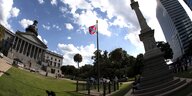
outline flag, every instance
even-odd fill
[[[89,33],[92,35],[96,33],[97,31],[97,26],[95,25],[91,26],[89,28]]]

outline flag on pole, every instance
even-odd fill
[[[98,29],[97,30],[97,25],[92,25],[94,26],[90,26],[89,29],[89,33],[92,35],[96,33]]]

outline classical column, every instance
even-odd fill
[[[28,54],[26,55],[30,57],[31,52],[32,48],[32,44],[29,43]]]
[[[15,37],[14,40],[14,45],[13,49],[16,49],[17,47],[18,41],[18,37]]]
[[[38,54],[38,60],[41,60],[41,53],[42,49],[40,47]]]
[[[35,59],[35,56],[37,52],[35,51],[37,51],[37,47],[35,45],[34,47],[34,52],[32,57]]]
[[[30,57],[32,58],[34,51],[34,45],[32,45],[30,53]]]
[[[23,40],[24,41],[23,48],[21,53],[24,55],[24,51],[26,47],[26,44],[27,42]]]
[[[20,53],[22,53],[22,51],[24,47],[23,48],[24,44],[24,40],[22,40],[20,45],[19,52]]]
[[[29,48],[29,44],[30,43],[26,42],[26,46],[24,50],[24,55],[28,56],[25,54],[27,54],[28,46]]]
[[[21,38],[20,41],[18,52],[20,52],[23,40]]]
[[[16,53],[19,49],[21,40],[19,37],[18,40],[16,47]]]
[[[37,60],[38,60],[38,56],[39,50],[41,48],[37,47],[35,58]]]

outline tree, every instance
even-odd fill
[[[173,57],[173,52],[169,44],[170,43],[166,43],[162,41],[158,41],[160,42],[156,42],[157,47],[160,48],[161,51],[164,52],[164,56],[165,60],[170,59],[174,58]]]
[[[75,62],[77,62],[78,66],[79,69],[79,63],[82,62],[82,56],[79,54],[75,54],[73,59],[74,59]],[[75,79],[77,79],[76,88],[77,93],[78,91],[78,77]]]
[[[110,63],[113,64],[113,72],[114,70],[115,74],[113,74],[119,78],[124,75],[125,75],[125,71],[120,69],[127,67],[123,65],[125,63],[123,62],[126,58],[126,56],[128,56],[126,51],[121,48],[118,48],[114,49],[114,50],[110,52],[109,57],[112,62]]]
[[[4,29],[0,24],[0,52],[3,46],[3,39],[5,34]]]
[[[5,31],[3,27],[0,25],[0,41],[4,38],[5,32],[3,31]]]
[[[188,54],[186,55],[191,56],[192,56],[192,39],[191,42],[189,44],[187,52]]]
[[[70,75],[74,76],[76,73],[76,68],[72,65],[65,65],[67,66],[62,66],[61,68],[62,74],[66,75]]]
[[[117,61],[115,62],[120,61],[123,59],[124,59],[123,53],[123,49],[122,48],[118,48],[114,50],[109,54],[109,55],[112,61]]]
[[[80,75],[79,76],[84,79],[88,78],[86,77],[91,77],[93,73],[92,74],[93,69],[93,66],[89,64],[87,64],[81,67],[80,68],[80,72],[79,73]]]
[[[94,66],[92,67],[94,67],[93,71],[93,75],[97,76],[95,75],[97,75],[97,71],[98,65],[97,67],[98,61],[99,60],[100,65],[101,64],[101,57],[102,59],[101,53],[102,51],[101,50],[97,50],[93,53],[94,55],[90,58],[95,61],[93,62]],[[97,55],[98,55],[98,56],[97,57]],[[98,58],[99,58],[100,59],[98,59]],[[100,67],[101,67],[102,66],[100,66]]]
[[[138,54],[134,65],[134,71],[135,75],[140,74],[142,73],[143,65],[144,67],[143,62],[143,57],[144,59],[143,54],[139,54],[139,56]]]

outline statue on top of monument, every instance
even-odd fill
[[[38,35],[38,30],[37,26],[38,22],[37,20],[34,20],[33,25],[29,25],[26,29],[26,32],[31,32],[35,34],[37,37]]]
[[[131,3],[136,2],[133,0],[131,0]]]

